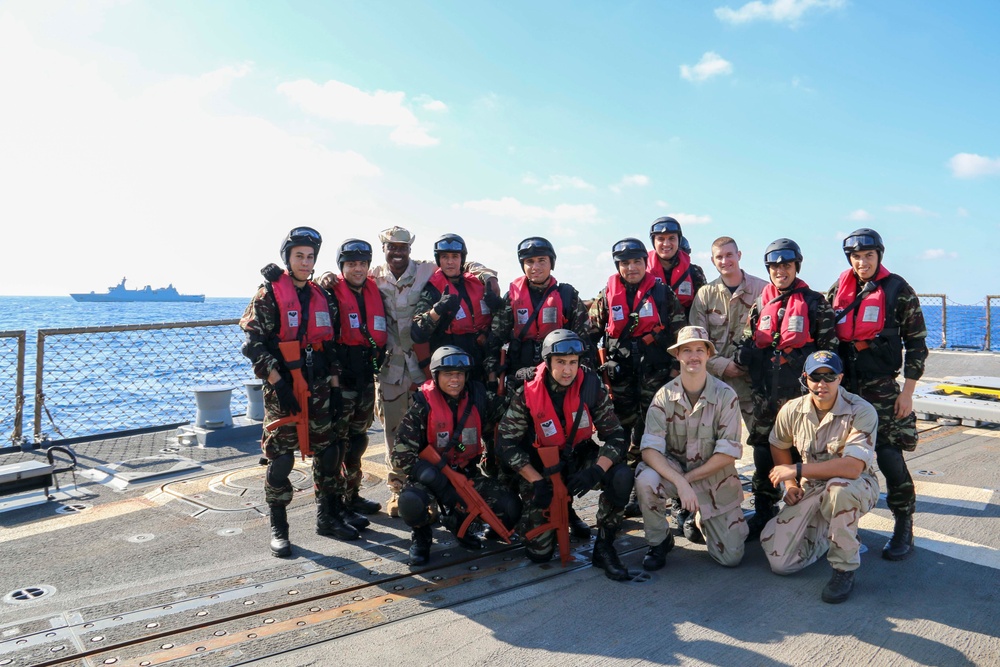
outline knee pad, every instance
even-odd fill
[[[265,479],[267,485],[276,488],[283,488],[287,486],[290,473],[294,466],[294,455],[290,452],[281,455],[269,462],[266,470]]]
[[[459,500],[457,493],[452,487],[443,473],[435,466],[419,458],[411,470],[410,477],[416,482],[428,488],[445,507],[452,508]]]
[[[538,544],[536,540],[529,540],[525,548],[525,554],[529,560],[535,563],[545,563],[551,560],[555,551],[555,541],[550,539],[545,546]]]
[[[359,467],[362,459],[367,449],[368,443],[368,437],[366,433],[364,434],[350,436],[348,441],[347,450],[345,457],[345,462],[348,466]]]
[[[604,476],[604,480],[605,487],[615,508],[624,508],[628,502],[632,492],[634,483],[633,471],[624,463],[620,463],[611,467]]]
[[[414,528],[429,525],[431,516],[430,509],[430,496],[424,491],[411,486],[403,489],[398,495],[398,507],[399,515],[409,527]]]
[[[321,451],[317,456],[320,469],[325,476],[330,477],[339,477],[341,470],[341,457],[342,445],[339,443],[331,443]]]

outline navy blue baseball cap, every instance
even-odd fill
[[[843,371],[843,365],[839,356],[835,353],[824,350],[820,350],[809,355],[805,361],[803,369],[806,375],[810,375],[818,370],[822,368],[828,368],[836,374],[841,374]]]

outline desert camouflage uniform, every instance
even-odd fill
[[[624,519],[624,508],[631,490],[631,485],[626,489],[614,489],[610,481],[625,458],[624,433],[602,383],[598,382],[597,399],[588,409],[598,436],[602,441],[600,445],[591,440],[580,443],[570,451],[568,447],[562,451],[563,468],[560,473],[565,481],[573,474],[594,464],[603,455],[613,463],[597,488],[602,489],[598,500],[597,527],[612,535],[618,531]],[[497,450],[502,461],[517,473],[529,463],[540,473],[544,468],[534,446],[534,423],[521,386],[513,395],[506,413],[500,423]],[[533,485],[518,474],[519,491],[523,504],[521,523],[523,534],[547,521],[544,509],[532,506]],[[527,548],[537,554],[553,553],[556,543],[555,531],[547,531],[529,542]],[[557,416],[565,423],[561,397],[567,389],[554,382],[546,371],[546,386],[552,397]],[[590,374],[594,372],[582,367],[579,372]]]
[[[421,392],[416,392],[411,406],[400,423],[391,456],[393,467],[408,476],[419,458],[420,452],[428,445],[427,424],[430,413],[429,405]],[[509,529],[515,525],[519,517],[509,515],[520,513],[508,511],[520,502],[496,480],[484,475],[475,461],[459,471],[471,479],[475,489]],[[492,431],[503,415],[505,403],[503,398],[487,392],[480,383],[479,388],[486,396],[486,414],[480,415],[482,432]],[[445,401],[456,411],[460,400],[444,395]],[[418,482],[408,481],[412,485],[433,497],[432,491]],[[442,508],[445,512],[443,520],[447,519],[452,508]]]
[[[795,446],[804,464],[818,463],[845,456],[856,458],[866,465],[858,479],[836,478],[825,480],[802,479],[803,498],[794,505],[786,505],[764,528],[760,540],[773,572],[780,574],[794,573],[813,563],[828,550],[828,562],[838,571],[855,571],[860,565],[860,544],[857,535],[860,518],[874,507],[879,497],[878,483],[873,467],[878,417],[873,407],[860,397],[840,387],[836,403],[820,423],[809,395],[787,402],[781,409],[770,437],[771,445],[786,450]]]
[[[289,383],[291,379],[278,352],[279,308],[265,286],[261,286],[247,307],[239,323],[246,336],[242,351],[252,362],[255,376],[263,380],[263,396],[266,424],[289,415],[281,409],[274,389],[266,380],[272,370],[278,370]],[[337,492],[342,480],[324,473],[319,463],[319,457],[331,442],[332,428],[330,409],[330,376],[339,373],[335,345],[332,340],[324,344],[323,353],[316,355],[317,360],[325,363],[325,369],[310,382],[309,414],[310,444],[313,453],[312,470],[316,500]],[[297,432],[294,423],[264,432],[261,449],[270,463],[286,453],[296,456],[299,451]],[[277,487],[269,485],[265,476],[265,500],[267,504],[287,506],[292,500],[293,489],[290,483]],[[331,321],[336,321],[338,316],[336,302],[327,294]],[[300,297],[309,300],[309,291],[300,291]]]
[[[732,387],[738,395],[742,414],[748,429],[752,428],[753,405],[750,378],[747,370],[737,377],[724,377],[723,372],[735,358],[738,342],[743,336],[750,310],[768,282],[743,271],[743,279],[735,291],[731,292],[720,276],[700,289],[695,296],[689,315],[690,324],[706,328],[717,352],[710,358],[707,365],[709,373]]]
[[[387,356],[378,374],[375,397],[375,414],[383,426],[386,449],[385,462],[388,473],[386,482],[391,492],[398,493],[405,481],[405,475],[391,465],[390,458],[396,431],[410,404],[411,398],[416,389],[426,378],[413,351],[413,343],[410,332],[412,321],[420,294],[429,279],[438,268],[433,261],[411,260],[399,279],[394,276],[387,263],[372,268],[368,276],[375,281],[383,296],[386,312],[388,341],[386,350]],[[492,270],[470,261],[464,269],[485,281],[497,275]]]
[[[897,373],[880,377],[856,377],[853,349],[844,349],[852,344],[842,341],[840,354],[845,366],[843,385],[849,390],[860,395],[876,409],[879,421],[876,454],[879,467],[886,478],[887,488],[886,502],[890,510],[913,514],[916,499],[914,485],[901,451],[915,451],[917,443],[916,417],[913,413],[901,419],[895,418],[895,403],[901,391],[897,379]],[[895,303],[895,317],[899,327],[899,334],[905,352],[902,370],[905,379],[919,380],[923,374],[928,351],[926,344],[927,330],[918,296],[905,281]],[[838,289],[838,283],[834,283],[827,296],[831,303]]]
[[[739,400],[734,390],[718,379],[708,375],[706,385],[693,407],[678,377],[660,389],[655,396],[646,417],[646,427],[640,448],[656,451],[665,456],[670,466],[679,472],[686,473],[703,465],[715,454],[724,454],[738,460],[741,456]],[[732,568],[741,562],[748,530],[741,507],[743,492],[734,461],[707,478],[690,483],[698,498],[701,528],[709,554],[716,562]],[[647,543],[651,546],[660,545],[667,537],[667,499],[679,498],[676,486],[659,475],[656,470],[641,461],[637,467],[635,487],[642,511]]]
[[[641,459],[639,444],[643,434],[645,414],[656,392],[672,378],[672,372],[679,368],[675,359],[666,351],[676,340],[676,332],[688,323],[684,308],[671,289],[667,286],[665,304],[656,303],[660,319],[665,328],[656,337],[649,351],[641,341],[637,341],[641,356],[636,373],[634,361],[610,386],[615,412],[623,429],[628,446],[627,463],[634,469]],[[590,307],[590,339],[595,342],[603,338],[607,349],[606,327],[609,318],[605,286]],[[626,294],[633,305],[637,286],[628,285]]]
[[[835,331],[833,310],[822,294],[810,290],[817,298],[815,310],[810,307],[809,318],[810,334],[814,342],[807,347],[808,352],[798,360],[798,374],[788,374],[788,383],[778,386],[776,397],[765,384],[771,382],[771,362],[767,359],[756,374],[751,370],[753,408],[752,425],[749,431],[748,444],[754,447],[755,469],[752,484],[754,494],[769,497],[774,504],[780,500],[780,493],[771,482],[768,476],[772,466],[769,439],[778,411],[788,400],[801,396],[804,391],[800,379],[802,365],[807,354],[820,350],[837,351],[838,342]],[[759,297],[750,311],[745,336],[751,338],[757,326],[761,304]],[[760,353],[768,359],[773,352],[772,348],[766,348]],[[767,462],[763,466],[759,459]]]

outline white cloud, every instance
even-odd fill
[[[589,248],[585,246],[581,245],[570,245],[566,246],[559,247],[559,254],[574,255],[589,253],[591,252]]]
[[[567,189],[595,190],[594,186],[579,177],[562,175],[551,175],[547,183],[541,186],[539,190],[543,192],[548,191],[557,191]]]
[[[330,80],[321,85],[309,80],[298,80],[280,84],[276,89],[307,113],[330,121],[351,123],[360,125],[393,127],[390,138],[396,144],[425,147],[437,145],[440,140],[429,135],[427,129],[406,105],[406,93],[399,91],[387,91],[379,90],[369,93],[343,82]]]
[[[664,200],[656,200],[655,205],[659,208],[669,208],[669,203]]]
[[[528,185],[534,186],[539,184],[537,177],[533,173],[529,172],[522,177],[522,183]]]
[[[954,177],[966,179],[992,175],[1000,174],[1000,158],[992,158],[970,153],[958,153],[949,160],[948,165],[952,172]]]
[[[847,217],[847,219],[855,221],[870,221],[873,217],[870,213],[863,209],[858,209],[851,212]]]
[[[648,176],[641,174],[624,175],[618,183],[610,185],[609,189],[616,194],[621,192],[626,187],[645,187],[651,182]]]
[[[935,212],[927,210],[919,206],[913,205],[891,205],[885,207],[885,210],[894,213],[903,213],[915,215],[921,217],[939,217],[939,214]]]
[[[448,106],[442,101],[434,99],[427,95],[417,95],[414,99],[422,108],[429,111],[442,112],[448,111]]]
[[[919,257],[920,259],[927,260],[955,259],[958,257],[958,253],[953,251],[949,252],[942,249],[926,249]]]
[[[683,79],[694,82],[701,82],[715,76],[732,74],[733,68],[732,64],[714,52],[710,51],[704,54],[699,62],[695,66],[683,65],[680,66],[680,75]]]
[[[675,218],[682,226],[709,224],[712,220],[711,215],[701,215],[679,212],[677,213],[671,213],[670,216]]]
[[[500,199],[488,199],[464,202],[460,204],[454,204],[452,208],[477,211],[490,215],[525,222],[551,221],[558,222],[572,221],[585,223],[596,222],[598,212],[595,206],[590,204],[578,205],[562,204],[549,208],[525,204],[513,197],[504,197]]]
[[[813,9],[826,10],[838,9],[846,5],[846,0],[773,0],[769,3],[758,0],[754,0],[735,10],[727,6],[716,8],[714,13],[718,19],[726,23],[735,24],[741,24],[761,20],[787,24],[794,27],[798,25],[803,15]]]

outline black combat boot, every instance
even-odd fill
[[[624,509],[624,517],[631,518],[640,517],[642,514],[636,493],[634,489]]]
[[[270,515],[270,528],[271,534],[270,545],[270,549],[273,556],[283,558],[289,557],[292,553],[289,538],[289,526],[287,520],[287,516],[286,507],[282,505],[269,505]]]
[[[360,496],[358,491],[354,490],[348,497],[347,507],[355,512],[367,515],[374,514],[381,510],[382,506],[380,503],[366,499]]]
[[[363,530],[369,527],[372,522],[363,515],[358,513],[345,504],[343,511],[343,515],[345,522],[351,525],[359,531]]]
[[[344,518],[344,507],[342,497],[335,495],[321,498],[317,505],[317,534],[332,537],[343,540],[354,540],[360,537],[358,530],[353,526],[346,522]]]
[[[834,569],[831,578],[822,591],[822,600],[827,603],[836,604],[847,600],[853,588],[854,582],[854,571],[842,571]]]
[[[908,558],[914,553],[913,538],[912,512],[904,510],[894,510],[895,524],[893,534],[882,550],[882,558],[892,561],[900,561]]]
[[[630,574],[621,561],[614,547],[615,532],[599,526],[598,535],[594,545],[592,560],[594,566],[605,570],[605,575],[610,579],[617,581],[625,581],[630,579]]]
[[[754,505],[755,509],[754,514],[747,519],[747,524],[749,532],[745,542],[750,542],[759,539],[761,533],[766,525],[777,513],[773,500],[767,496],[755,494],[754,499]]]
[[[411,529],[411,545],[409,549],[409,566],[418,566],[426,564],[429,560],[430,553],[432,542],[432,530],[430,525],[427,525]]]
[[[659,544],[649,547],[647,552],[643,559],[642,564],[643,569],[647,571],[655,571],[664,567],[666,554],[674,547],[674,536],[668,529],[666,538]]]
[[[678,525],[684,537],[693,543],[700,544],[704,544],[704,537],[695,520],[695,515],[686,510],[681,510],[676,517]]]
[[[441,524],[454,535],[457,541],[463,548],[475,551],[483,549],[485,546],[484,539],[474,530],[477,524],[475,521],[471,523],[462,537],[457,536],[459,531],[468,514],[453,509],[443,512],[440,517]]]
[[[588,524],[581,519],[576,512],[570,503],[568,516],[569,530],[571,535],[581,540],[589,540],[592,536],[591,530]]]

